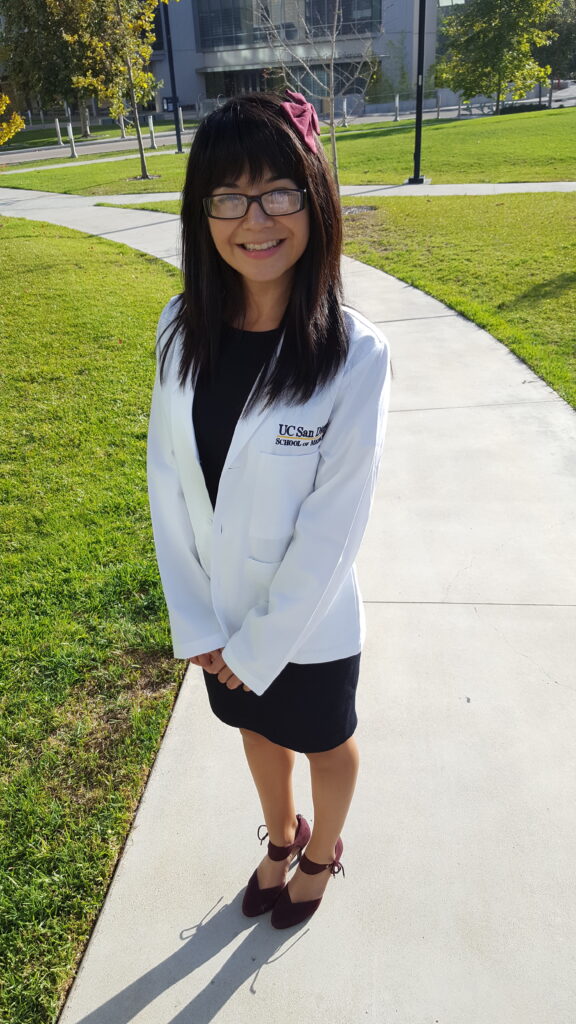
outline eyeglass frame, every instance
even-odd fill
[[[307,200],[307,190],[295,188],[276,188],[264,192],[258,195],[249,195],[241,193],[221,193],[207,197],[202,198],[203,207],[207,217],[211,219],[217,219],[228,220],[241,219],[247,215],[252,202],[257,202],[266,217],[287,216],[292,215],[303,210],[306,206]],[[296,210],[281,214],[269,214],[264,208],[262,204],[262,197],[275,192],[296,192],[300,194],[301,202],[300,207]],[[248,201],[244,213],[237,217],[219,217],[210,213],[208,208],[211,200],[218,198],[231,196],[240,196]]]

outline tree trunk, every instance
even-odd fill
[[[498,77],[497,84],[496,105],[495,114],[499,116],[500,110],[500,103],[502,82],[500,74]]]
[[[335,183],[339,194],[339,185],[338,162],[335,127],[334,69],[336,50],[336,40],[339,10],[339,2],[334,3],[334,17],[332,29],[331,50],[331,56],[329,66],[329,107],[330,129],[332,157],[332,164]]]
[[[78,91],[78,103],[81,131],[81,136],[84,138],[88,138],[90,134],[86,113],[86,106],[83,91]]]
[[[141,179],[146,180],[150,180],[151,176],[148,174],[143,143],[138,114],[130,56],[127,40],[126,41],[125,60],[126,64],[132,112],[137,136],[141,167]],[[124,25],[120,0],[116,0],[116,7],[120,23],[123,29]]]
[[[332,159],[331,159],[334,178],[337,187],[339,190],[338,158],[337,153],[335,123],[335,109],[334,86],[334,63],[332,59],[329,68],[329,115],[330,131]]]
[[[138,111],[134,87],[130,58],[127,53],[126,60],[130,90],[131,105],[137,137],[141,166],[141,178],[144,180],[150,180],[151,176],[148,174],[142,137],[139,120]]]

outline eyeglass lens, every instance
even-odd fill
[[[239,194],[226,194],[209,197],[208,204],[210,215],[221,218],[238,218],[245,215],[251,201],[259,201],[265,213],[271,216],[279,216],[297,212],[302,208],[303,196],[299,190],[275,190],[264,193],[258,197],[249,197]]]

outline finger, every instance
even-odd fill
[[[226,667],[225,663],[221,656],[221,655],[212,653],[212,659],[210,665],[206,666],[207,671],[213,674],[217,674]]]
[[[252,692],[249,687],[244,684],[243,685],[243,689],[248,692]]]
[[[226,684],[230,678],[234,675],[231,670],[226,664],[224,666],[217,676],[218,681],[222,683]]]

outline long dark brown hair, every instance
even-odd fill
[[[161,349],[160,372],[162,377],[168,352],[177,335],[181,339],[178,379],[183,387],[191,376],[194,385],[203,366],[212,374],[217,360],[223,318],[232,325],[244,323],[245,301],[241,276],[220,257],[212,239],[201,200],[226,181],[236,180],[246,171],[252,184],[262,179],[266,171],[294,180],[298,188],[306,188],[310,231],[307,248],[296,264],[290,297],[281,324],[285,333],[279,354],[268,380],[268,369],[275,353],[271,348],[244,414],[262,399],[265,409],[280,398],[297,403],[307,401],[317,388],[333,378],[346,358],[349,344],[341,308],[342,292],[340,261],[342,238],[342,217],[338,193],[319,139],[316,154],[306,146],[281,106],[282,97],[273,94],[253,93],[230,99],[201,122],[190,150],[182,196],[181,225],[183,292],[177,297],[175,316],[168,325],[171,333]]]

